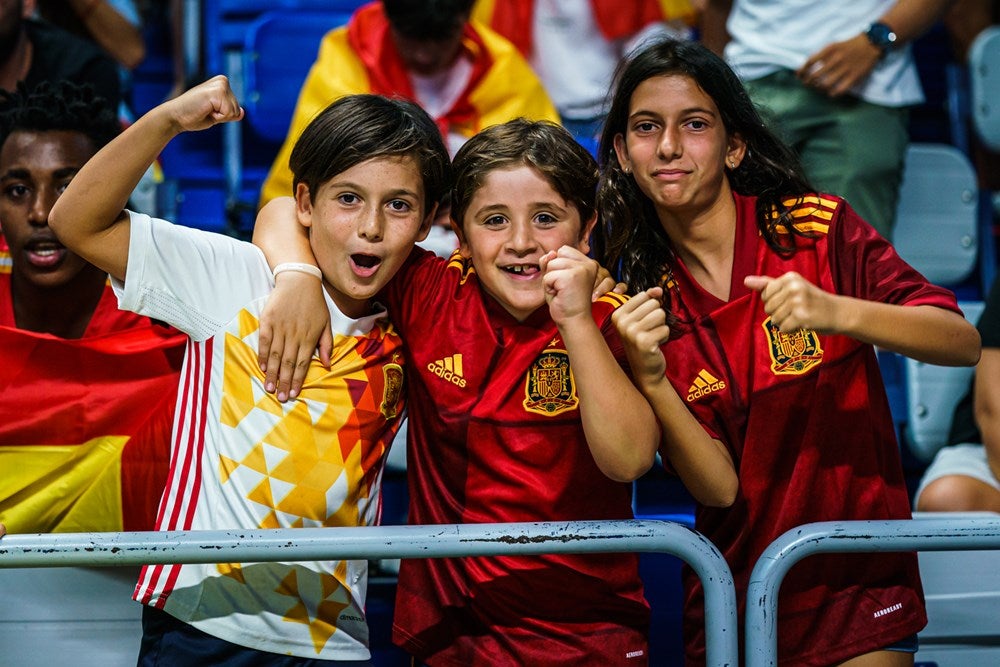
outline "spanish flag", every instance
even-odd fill
[[[152,530],[168,470],[170,440],[179,373],[186,337],[177,331],[131,313],[121,312],[109,285],[83,338],[68,340],[0,325],[0,519],[11,533],[115,531]],[[10,309],[9,265],[0,267],[0,308]]]

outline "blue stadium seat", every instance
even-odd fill
[[[204,0],[202,7],[203,46],[202,53],[206,78],[219,73],[225,73],[226,52],[243,48],[246,33],[250,25],[261,15],[267,12],[306,11],[329,12],[350,12],[364,4],[368,0]]]
[[[244,44],[243,101],[247,121],[262,138],[280,144],[285,139],[302,83],[316,58],[322,37],[331,30],[348,22],[352,12],[345,10],[319,12],[287,11],[272,11],[259,16],[248,28]]]
[[[977,134],[986,146],[995,151],[1000,151],[1000,26],[991,26],[980,33],[973,42],[969,52],[970,91],[973,125]]]
[[[1000,577],[996,565],[1000,551],[923,551],[918,554],[920,571],[926,602],[928,625],[918,634],[919,649],[915,657],[915,667],[959,667],[1000,664],[1000,628],[995,620],[1000,598]],[[974,513],[949,513],[949,518],[961,519],[976,518],[996,518],[995,514],[986,512]],[[930,513],[916,513],[914,519],[941,517]]]
[[[907,358],[905,362],[905,372],[907,415],[905,430],[906,444],[914,455],[924,463],[929,463],[937,451],[946,444],[955,407],[968,390],[974,367],[946,367],[927,364]],[[961,302],[960,305],[967,319],[973,323],[977,323],[984,306],[983,302]]]
[[[336,1],[329,0],[324,11],[285,9],[261,13],[247,27],[241,47],[227,51],[225,68],[234,91],[245,107],[247,115],[245,123],[224,125],[222,145],[227,217],[236,234],[242,234],[251,228],[260,186],[285,137],[301,85],[318,52],[319,43],[326,32],[347,22],[357,4],[357,0]],[[252,196],[244,195],[248,189]]]
[[[903,180],[900,189],[893,243],[902,258],[919,271],[932,283],[953,288],[972,276],[977,267],[979,239],[978,218],[978,189],[974,167],[963,152],[949,144],[911,143],[907,150]]]

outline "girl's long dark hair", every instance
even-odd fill
[[[622,63],[616,74],[609,111],[600,140],[598,160],[601,172],[598,195],[598,208],[601,222],[595,230],[592,243],[596,258],[635,292],[663,283],[664,272],[672,270],[674,254],[651,201],[638,187],[633,177],[621,170],[614,148],[614,136],[626,133],[631,98],[637,87],[652,76],[681,75],[691,78],[716,103],[728,135],[739,134],[746,143],[746,155],[736,170],[726,168],[730,184],[734,192],[757,197],[756,214],[757,225],[769,246],[781,253],[794,252],[796,230],[792,227],[787,200],[813,191],[794,152],[766,127],[740,80],[725,62],[700,43],[688,41],[664,40],[649,44]],[[670,313],[669,294],[663,306]],[[778,234],[778,228],[791,233]]]

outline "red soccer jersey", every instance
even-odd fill
[[[596,466],[585,439],[567,353],[555,325],[544,306],[520,324],[480,288],[476,274],[455,255],[450,263],[418,249],[389,286],[389,309],[407,349],[409,432],[407,471],[410,496],[409,521],[414,524],[631,519],[630,485],[609,480]],[[418,658],[434,664],[481,665],[570,664],[645,664],[649,615],[634,553],[404,560],[399,577],[393,639]],[[609,318],[623,298],[610,294],[594,304],[594,315],[619,361],[625,356]]]
[[[669,380],[704,425],[727,445],[738,468],[741,489],[732,508],[699,508],[695,526],[721,549],[733,571],[742,615],[749,575],[760,554],[776,537],[796,526],[817,520],[908,519],[911,515],[891,415],[873,347],[848,337],[804,332],[784,335],[771,325],[759,295],[743,286],[746,274],[776,277],[793,270],[827,291],[878,302],[959,309],[952,293],[929,284],[839,198],[821,195],[807,197],[793,209],[797,228],[813,233],[813,238],[795,237],[798,251],[784,258],[770,249],[755,228],[754,198],[736,196],[738,216],[730,300],[725,303],[700,288],[681,264],[675,271],[672,294],[675,310],[688,329],[664,346]],[[828,664],[880,648],[919,631],[926,622],[915,554],[866,554],[813,556],[792,568],[781,587],[778,629],[779,659],[800,664]],[[701,585],[688,571],[685,622],[688,658],[693,665],[704,661],[703,601]]]

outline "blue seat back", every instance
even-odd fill
[[[929,463],[940,448],[946,445],[955,408],[968,391],[975,367],[946,367],[927,364],[907,358],[904,360],[907,403],[906,444],[917,459]],[[960,305],[967,319],[973,323],[977,323],[984,307],[983,302],[961,302]]]
[[[934,284],[950,287],[957,285],[970,276],[977,266],[978,248],[978,187],[974,168],[964,153],[949,144],[911,143],[907,150],[903,180],[900,189],[893,243],[901,257]]]
[[[991,26],[980,33],[974,41],[970,49],[968,59],[973,127],[984,144],[994,151],[1000,151],[1000,26]]]
[[[300,90],[310,68],[316,59],[321,40],[327,32],[347,23],[352,13],[349,9],[330,11],[271,11],[260,16],[248,27],[244,49],[244,106],[247,121],[257,134],[264,139],[278,143],[285,139]]]

